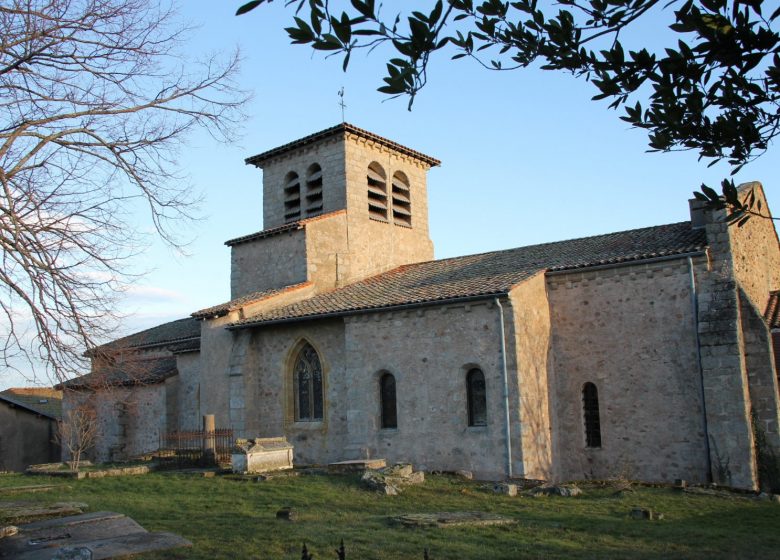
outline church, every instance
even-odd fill
[[[65,410],[92,395],[102,426],[95,452],[97,460],[118,460],[157,449],[162,432],[198,428],[203,414],[215,414],[217,427],[231,427],[236,437],[285,437],[294,447],[295,464],[318,464],[369,457],[411,463],[419,470],[469,470],[482,479],[522,478],[550,480],[605,479],[620,476],[647,481],[711,481],[748,490],[759,488],[766,459],[780,456],[778,382],[773,335],[780,336],[780,248],[772,220],[753,218],[742,227],[726,225],[723,214],[690,200],[690,221],[434,261],[428,225],[427,173],[439,160],[345,122],[245,159],[263,172],[263,230],[226,241],[231,253],[231,300],[91,350],[92,372],[66,383]],[[760,183],[740,185],[740,196],[753,195],[766,204]]]

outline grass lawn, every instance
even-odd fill
[[[343,537],[348,560],[383,559],[423,559],[423,549],[428,547],[431,560],[547,558],[780,558],[780,504],[737,496],[729,498],[683,494],[667,488],[639,488],[615,498],[613,489],[583,487],[583,495],[573,498],[551,497],[541,498],[500,496],[481,488],[481,484],[445,476],[428,476],[424,485],[408,488],[401,496],[383,497],[360,488],[358,475],[342,476],[309,475],[254,482],[166,473],[138,476],[64,481],[42,476],[0,475],[0,487],[52,483],[70,487],[45,493],[17,494],[3,498],[8,500],[55,501],[79,501],[88,503],[91,511],[110,510],[127,514],[151,531],[172,531],[194,542],[193,548],[146,555],[142,558],[218,559],[298,559],[303,541],[317,560],[335,559],[334,551]],[[505,515],[517,520],[515,525],[487,527],[407,528],[390,522],[388,516],[439,511],[481,511]],[[638,521],[627,516],[633,506],[647,507],[665,514],[661,521]],[[289,505],[299,510],[297,523],[275,519],[276,510]]]

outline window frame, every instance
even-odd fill
[[[386,371],[381,373],[378,380],[379,396],[380,428],[384,430],[391,430],[398,429],[397,387],[397,382],[395,376],[391,373]],[[391,400],[387,398],[391,396]]]
[[[487,411],[487,392],[485,376],[483,370],[477,367],[471,367],[466,374],[467,409],[468,427],[486,427],[488,424]],[[477,387],[475,387],[475,382],[481,382],[481,390]],[[478,404],[482,408],[478,411]],[[479,393],[481,391],[481,399]]]
[[[583,414],[583,421],[585,433],[585,444],[587,449],[598,449],[602,448],[601,424],[600,419],[600,411],[597,386],[591,382],[587,382],[583,384],[582,392]]]
[[[293,391],[293,417],[295,422],[303,422],[307,423],[324,421],[325,412],[324,385],[324,376],[322,362],[317,351],[310,343],[306,341],[296,353],[292,371]],[[303,388],[306,390],[307,400],[305,408],[302,402]],[[307,374],[304,388],[302,384],[301,374]]]

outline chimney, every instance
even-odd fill
[[[693,198],[689,200],[690,218],[691,224],[693,229],[699,229],[705,227],[707,220],[707,215],[706,202]]]

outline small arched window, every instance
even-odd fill
[[[301,217],[301,203],[300,180],[298,174],[294,172],[291,172],[286,175],[284,186],[284,214],[285,222],[298,221]]]
[[[319,421],[323,419],[323,394],[322,369],[320,360],[316,350],[307,342],[297,355],[293,371],[293,378],[295,390],[295,421]]]
[[[404,173],[398,171],[393,174],[392,185],[392,202],[393,220],[394,224],[409,227],[412,225],[411,218],[411,199],[409,181]]]
[[[314,163],[310,166],[307,172],[306,185],[306,216],[314,216],[322,213],[323,209],[323,181],[322,170],[319,164]]]
[[[468,426],[487,426],[486,387],[484,375],[480,369],[474,368],[469,370],[466,377],[468,409]]]
[[[369,217],[373,219],[386,222],[388,219],[388,207],[387,194],[386,175],[384,170],[378,163],[374,162],[369,165],[367,172],[367,183],[368,205]]]
[[[379,388],[380,390],[381,416],[381,428],[397,428],[396,384],[394,376],[389,373],[384,373],[380,378]]]
[[[592,382],[586,382],[583,387],[583,402],[584,418],[586,441],[586,446],[592,448],[601,448],[600,418],[599,413],[598,392],[597,387]]]

